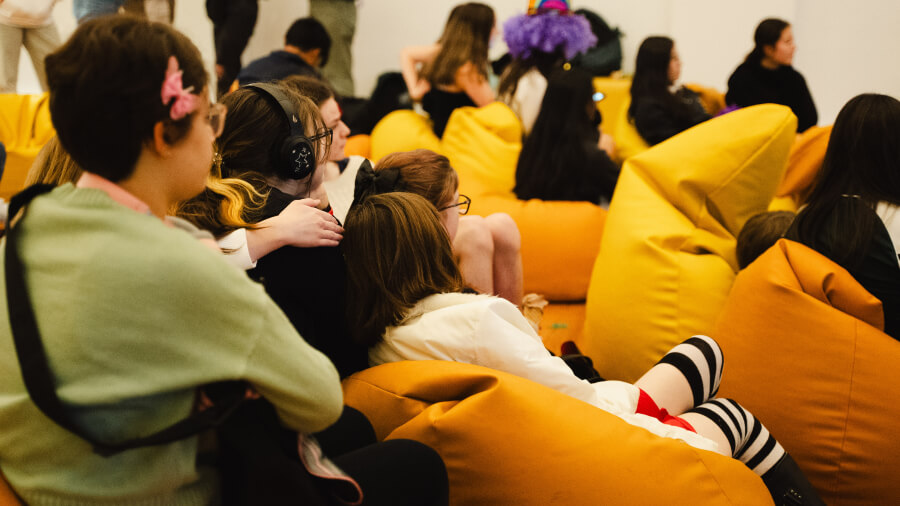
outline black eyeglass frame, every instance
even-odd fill
[[[459,212],[460,215],[465,215],[468,213],[471,203],[471,198],[460,193],[459,197],[461,201],[454,204],[443,207],[437,210],[442,211],[450,209],[454,207],[460,207]]]
[[[316,134],[309,138],[310,142],[315,142],[321,139],[327,138],[326,142],[330,144],[333,138],[333,129],[328,127],[323,127],[323,129],[316,133]]]

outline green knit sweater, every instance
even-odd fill
[[[19,251],[26,267],[26,280],[59,395],[75,420],[95,437],[116,441],[152,433],[187,416],[192,409],[196,386],[225,379],[245,379],[275,405],[284,424],[301,432],[319,431],[337,420],[343,405],[338,374],[326,357],[308,345],[261,287],[183,231],[167,227],[156,217],[140,214],[114,203],[103,191],[65,186],[32,201],[21,224]],[[197,437],[163,446],[131,450],[106,459],[94,454],[87,442],[54,424],[37,409],[25,391],[11,337],[5,290],[0,289],[0,467],[22,499],[33,505],[76,504],[208,504],[215,498],[216,473],[195,467]],[[5,251],[5,240],[0,255],[0,267]]]

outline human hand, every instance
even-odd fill
[[[602,150],[606,152],[608,156],[612,159],[614,159],[616,150],[615,142],[612,136],[601,131],[600,138],[598,143],[598,147]]]
[[[263,221],[260,225],[271,227],[277,234],[283,245],[303,247],[337,246],[342,238],[343,228],[338,224],[333,216],[316,208],[320,204],[319,200],[307,198],[295,201],[290,204],[278,215]]]
[[[429,82],[423,79],[419,79],[410,91],[410,98],[414,101],[420,101],[425,94],[429,92],[431,87]]]

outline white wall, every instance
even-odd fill
[[[589,8],[601,14],[612,25],[623,30],[624,71],[631,72],[638,45],[646,36],[658,34],[670,36],[675,40],[683,61],[683,81],[696,82],[725,90],[728,76],[752,47],[752,35],[757,22],[766,17],[780,17],[793,23],[798,46],[794,65],[806,77],[819,110],[820,124],[830,124],[843,104],[858,93],[874,91],[900,98],[900,69],[895,54],[900,46],[900,0],[866,0],[852,4],[842,0],[759,0],[752,2],[731,0],[572,0],[573,8]],[[451,8],[462,0],[362,0],[359,5],[353,69],[359,96],[370,93],[378,75],[385,71],[399,69],[398,53],[404,45],[431,43],[437,39]],[[245,63],[282,45],[284,32],[293,20],[308,14],[308,2],[297,0],[260,0],[260,13],[255,32],[244,54]],[[177,0],[175,25],[198,45],[210,70],[214,59],[211,27],[206,15],[203,0]],[[495,9],[500,24],[511,16],[525,10],[526,0],[487,0]],[[62,0],[53,13],[64,38],[75,28],[70,0]],[[20,66],[19,92],[25,93],[39,91],[30,61],[24,54]],[[501,43],[492,49],[492,56],[499,56],[505,49]]]

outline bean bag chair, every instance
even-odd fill
[[[685,87],[698,94],[701,103],[709,115],[715,116],[721,112],[726,107],[725,98],[725,94],[715,88],[702,85],[695,83],[686,83]]]
[[[370,135],[364,134],[358,134],[348,138],[345,148],[345,152],[346,156],[351,156],[355,155],[364,157],[365,158],[370,158],[371,154],[371,140]]]
[[[629,95],[622,103],[620,112],[616,117],[614,130],[615,132],[614,139],[616,143],[616,161],[622,163],[626,160],[649,149],[651,147],[638,132],[628,113],[631,100]]]
[[[896,475],[900,465],[900,439],[895,434],[900,411],[895,389],[900,382],[900,342],[883,333],[884,317],[880,301],[866,291],[846,270],[805,245],[782,239],[738,275],[714,332],[727,360],[720,395],[734,397],[757,415],[788,449],[828,505],[896,504],[900,499],[900,483]]]
[[[478,366],[453,362],[409,361],[381,365],[358,373],[344,381],[345,403],[361,411],[371,420],[380,439],[406,438],[417,440],[435,449],[446,463],[450,484],[450,505],[547,505],[602,504],[641,505],[665,503],[684,504],[773,504],[761,480],[737,460],[694,448],[679,441],[657,437],[595,407],[528,380]]]
[[[616,129],[618,125],[618,120],[623,110],[622,106],[624,102],[630,99],[631,78],[594,77],[593,84],[595,90],[604,94],[605,98],[596,104],[602,116],[602,123],[601,127],[603,131],[616,138]]]
[[[504,104],[497,102],[481,108],[459,108],[452,114],[442,139],[442,150],[460,176],[460,192],[472,198],[471,213],[484,216],[498,212],[505,212],[513,218],[520,230],[525,292],[541,292],[548,300],[561,301],[584,300],[594,259],[599,248],[606,212],[598,206],[584,202],[545,201],[534,199],[526,201],[518,200],[513,192],[516,166],[521,145],[521,127],[514,113]]]
[[[373,129],[370,138],[370,158],[374,163],[386,155],[394,152],[418,149],[427,149],[441,153],[441,140],[433,133],[431,121],[427,118],[411,110],[398,110],[390,113],[380,120]]]
[[[0,472],[0,506],[21,506],[22,503],[20,502],[4,477]]]
[[[625,162],[612,200],[588,292],[582,351],[593,359],[602,377],[633,382],[673,346],[693,334],[709,334],[727,297],[737,269],[736,238],[747,219],[766,209],[781,178],[795,133],[796,118],[786,106],[767,104],[747,108],[709,120],[661,143]]]
[[[6,164],[0,184],[0,198],[7,200],[13,195],[23,189],[27,173],[41,148],[55,133],[50,117],[48,94],[35,95],[0,94],[0,142],[4,143],[7,153]]]
[[[813,184],[823,162],[831,132],[832,126],[821,127],[813,126],[797,136],[790,153],[786,171],[783,178],[776,191],[775,198],[769,209],[796,211],[806,200],[812,190]]]

